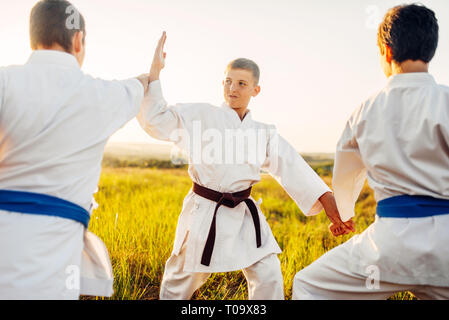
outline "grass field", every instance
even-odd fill
[[[115,293],[112,299],[157,299],[165,263],[171,253],[178,216],[181,210],[183,199],[193,184],[184,169],[103,168],[98,192],[95,197],[100,206],[94,213],[89,228],[104,241],[110,253],[115,277],[114,285]],[[263,180],[254,187],[252,195],[255,199],[263,198],[262,209],[283,252],[280,256],[284,281],[286,299],[291,299],[292,282],[296,272],[307,266],[327,251],[350,238],[350,234],[339,238],[334,238],[328,230],[329,221],[323,212],[315,217],[305,217],[277,182],[269,176],[263,176]],[[195,293],[193,299],[247,299],[247,285],[242,273],[238,271],[230,273],[221,273],[212,275],[204,286]],[[374,220],[375,202],[371,190],[365,186],[357,204],[355,221],[357,234],[361,232]],[[412,295],[408,293],[398,293],[392,299],[412,299]],[[329,185],[331,180],[328,176],[323,178]]]

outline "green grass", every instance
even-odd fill
[[[94,213],[89,228],[105,242],[111,257],[114,273],[114,295],[111,299],[157,299],[165,263],[172,250],[178,216],[181,211],[183,199],[193,184],[184,169],[109,168],[104,168],[100,181],[99,190],[95,197],[100,206]],[[305,217],[286,193],[271,177],[264,175],[262,181],[255,186],[252,194],[255,199],[263,198],[262,209],[283,252],[280,256],[285,288],[286,299],[291,299],[292,282],[295,274],[318,258],[327,251],[349,239],[350,235],[334,239],[328,230],[329,222],[324,213],[311,217]],[[248,298],[245,278],[241,272],[237,272],[213,274],[203,286],[194,294],[193,299],[222,299],[239,300]],[[365,187],[356,206],[356,230],[359,234],[374,220],[375,202],[371,190]],[[413,299],[412,295],[408,293],[398,293],[392,299]],[[323,177],[325,181],[330,185],[330,177]]]

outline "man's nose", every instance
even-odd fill
[[[238,86],[237,85],[237,84],[232,83],[230,87],[230,91],[237,91]]]

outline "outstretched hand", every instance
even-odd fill
[[[334,236],[338,236],[350,233],[351,232],[355,232],[354,224],[352,220],[346,222],[342,222],[340,214],[338,210],[334,196],[331,192],[327,192],[319,198],[319,200],[323,206],[327,216],[332,223],[329,228]]]
[[[339,225],[332,223],[329,227],[329,229],[335,237],[347,234],[351,232],[351,231],[346,230],[342,227]],[[351,229],[353,232],[354,230],[354,223],[351,219],[343,223],[345,225]]]
[[[160,73],[163,68],[165,67],[165,63],[166,53],[164,52],[164,48],[167,37],[166,32],[164,31],[159,41],[156,49],[154,55],[153,60],[150,71],[150,76],[149,78],[150,82],[157,80],[159,80]]]

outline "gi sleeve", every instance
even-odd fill
[[[142,128],[152,137],[160,140],[173,142],[179,147],[184,150],[188,150],[191,143],[193,126],[195,121],[199,121],[206,104],[178,104],[171,106],[165,101],[162,91],[161,82],[158,80],[150,83],[148,92],[145,96],[139,113],[137,119]]]
[[[356,130],[357,120],[360,116],[360,110],[357,110],[351,117],[347,123],[342,135],[337,145],[334,167],[333,174],[333,180],[332,184],[337,205],[342,221],[346,222],[355,215],[354,212],[355,204],[362,189],[366,178],[366,169],[362,160],[355,134]]]
[[[132,79],[117,81],[118,80],[110,81],[95,79],[93,83],[93,91],[89,91],[92,96],[85,98],[88,100],[96,107],[99,112],[97,121],[99,126],[103,127],[103,133],[108,136],[111,135],[123,126],[137,115],[140,109],[144,95],[144,88],[140,81],[134,78]]]
[[[114,95],[115,101],[113,104],[115,111],[123,115],[124,120],[125,118],[125,123],[138,115],[144,96],[144,88],[142,84],[139,80],[133,78],[128,80],[116,81],[112,81],[110,84],[111,88],[108,90],[114,90],[116,94]]]
[[[5,94],[5,86],[4,73],[3,68],[0,68],[0,115],[2,112],[4,102]]]
[[[267,159],[261,168],[268,171],[278,182],[295,202],[302,212],[307,216],[316,215],[324,209],[318,199],[325,193],[331,191],[329,188],[313,169],[309,166],[299,153],[282,137],[277,132],[273,126],[269,135],[267,150]]]

